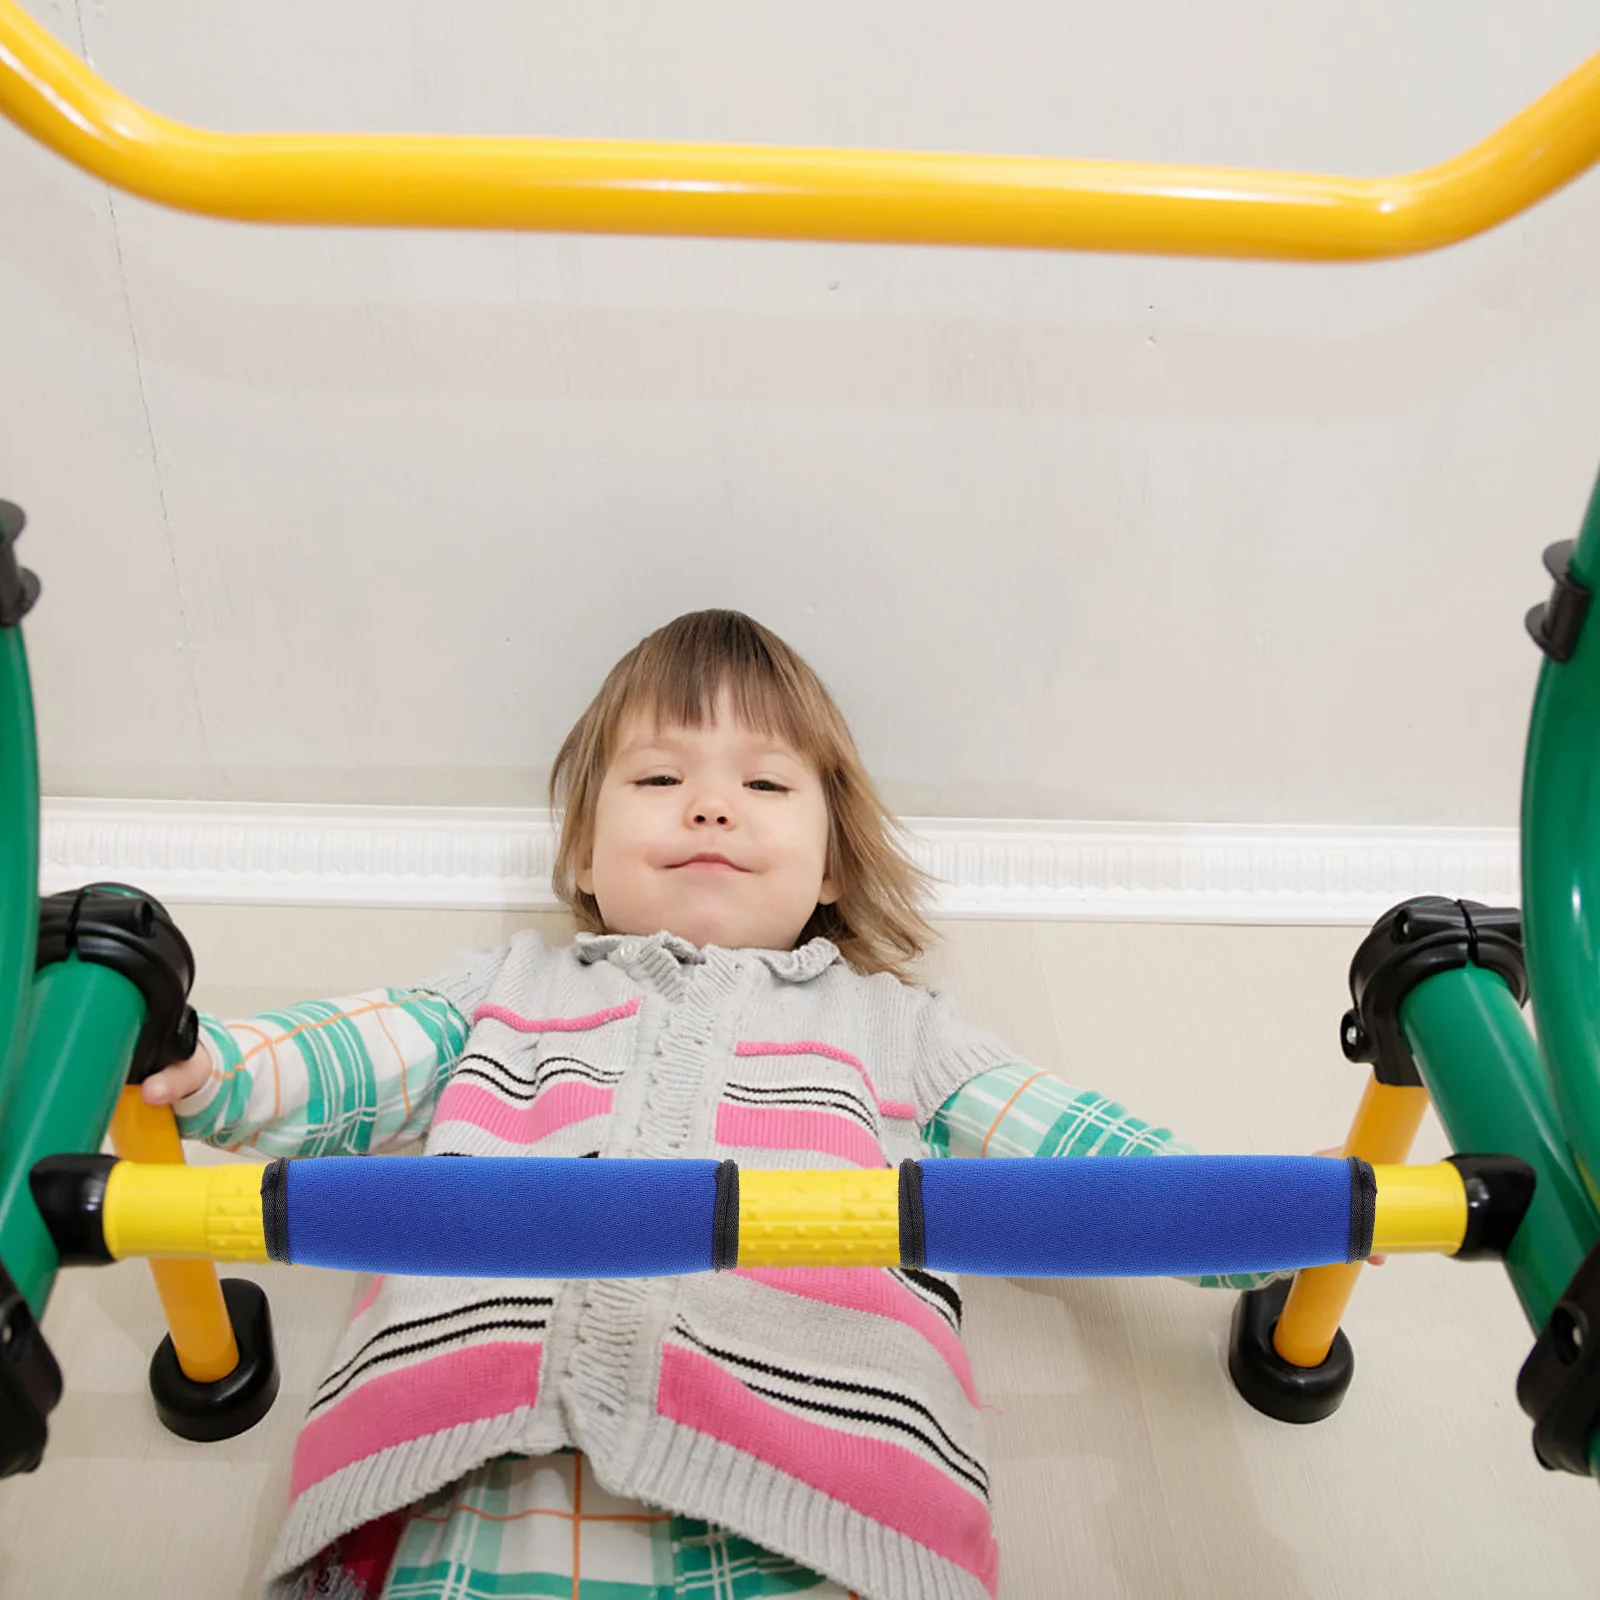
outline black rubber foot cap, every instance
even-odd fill
[[[269,1411],[278,1393],[279,1375],[267,1296],[257,1284],[247,1279],[224,1279],[220,1285],[239,1351],[239,1361],[234,1371],[214,1382],[194,1382],[181,1371],[170,1334],[162,1341],[150,1363],[149,1382],[159,1420],[174,1434],[196,1442],[213,1442],[239,1435],[258,1423]]]
[[[1302,1368],[1285,1361],[1273,1346],[1273,1333],[1293,1282],[1290,1278],[1241,1295],[1232,1320],[1228,1369],[1239,1394],[1258,1411],[1283,1422],[1303,1424],[1324,1420],[1339,1408],[1354,1374],[1354,1352],[1343,1330],[1337,1332],[1327,1358],[1316,1368]]]

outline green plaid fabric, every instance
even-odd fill
[[[506,1457],[492,1462],[414,1508],[401,1535],[381,1600],[684,1600],[770,1600],[803,1594],[810,1600],[844,1600],[849,1592],[814,1572],[703,1521],[654,1510],[610,1495],[597,1484],[584,1456],[571,1451],[536,1459]]]
[[[1120,1104],[1099,1093],[1077,1090],[1052,1074],[1018,1062],[988,1071],[961,1088],[939,1109],[924,1136],[938,1155],[1022,1157],[1156,1155],[1190,1150],[1176,1142],[1169,1129],[1153,1126],[1129,1114]]]
[[[425,1134],[443,1078],[466,1044],[469,1023],[442,997],[414,990],[380,989],[341,999],[303,1003],[229,1024],[201,1016],[201,1036],[214,1061],[211,1082],[176,1107],[181,1136],[235,1149],[248,1147],[274,1157],[365,1154],[407,1143]]]

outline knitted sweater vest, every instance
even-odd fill
[[[343,1533],[424,1497],[498,1455],[579,1447],[609,1491],[721,1524],[877,1600],[979,1600],[996,1592],[997,1564],[977,1393],[960,1337],[960,1293],[950,1277],[896,1269],[739,1269],[713,1274],[634,1280],[381,1279],[361,1300],[296,1443],[287,1519],[268,1566],[269,1593],[289,1593],[293,1572]],[[960,1085],[1008,1058],[998,1041],[962,1026],[939,997],[886,976],[855,975],[825,939],[788,952],[696,948],[673,936],[585,936],[562,950],[524,932],[504,950],[466,955],[428,985],[473,1021],[466,1047],[441,1089],[425,1147],[427,1155],[733,1159],[750,1167],[874,1168],[923,1154],[918,1130]],[[506,1216],[507,1229],[539,1227],[537,1216]]]

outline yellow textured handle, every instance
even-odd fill
[[[219,1260],[264,1261],[268,1259],[262,1213],[261,1185],[264,1168],[253,1164],[195,1167],[122,1161],[108,1175],[103,1210],[103,1228],[107,1249],[118,1259],[130,1256],[172,1257],[201,1256]]]
[[[1465,1181],[1457,1167],[1445,1162],[1426,1166],[1376,1165],[1377,1200],[1372,1250],[1374,1254],[1415,1253],[1455,1253],[1462,1245],[1468,1223],[1468,1208]]]
[[[854,1172],[739,1169],[739,1231],[738,1266],[892,1266],[900,1263],[899,1208],[899,1175],[895,1169]]]

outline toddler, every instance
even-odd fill
[[[816,674],[776,636],[742,614],[712,610],[678,618],[619,661],[555,758],[550,793],[562,816],[553,880],[580,931],[567,949],[524,931],[503,949],[465,954],[427,982],[225,1023],[203,1018],[201,1051],[145,1082],[146,1100],[174,1104],[184,1136],[277,1157],[382,1152],[424,1137],[430,1157],[734,1158],[742,1167],[863,1168],[932,1155],[1131,1156],[1185,1149],[1110,1101],[1028,1066],[908,976],[932,934],[920,911],[925,885],[867,775],[842,717]],[[755,1269],[660,1279],[576,1281],[380,1279],[365,1290],[311,1406],[293,1457],[288,1515],[267,1570],[269,1596],[409,1600],[430,1596],[573,1596],[575,1600],[722,1600],[803,1594],[810,1600],[984,1600],[999,1581],[978,1397],[961,1337],[962,1295],[949,1275],[905,1269]],[[506,1216],[506,1228],[539,1227],[538,1217]]]

